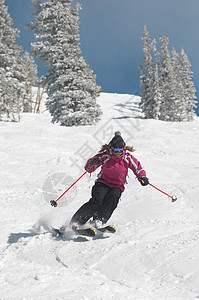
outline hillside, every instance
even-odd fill
[[[199,299],[199,242],[199,205],[198,201],[199,187],[198,178],[199,164],[198,138],[199,126],[199,117],[190,123],[174,123],[143,119],[138,107],[139,97],[134,96],[102,93],[98,100],[104,111],[101,121],[96,126],[64,127],[51,123],[51,116],[45,111],[38,115],[23,114],[20,123],[0,123],[0,179],[1,185],[0,194],[1,198],[0,239],[0,299],[72,299],[134,300]],[[58,208],[51,207],[48,201],[55,199],[83,173],[86,160],[97,152],[102,144],[109,141],[116,130],[120,130],[126,142],[136,148],[135,157],[140,160],[147,173],[151,183],[172,195],[176,195],[179,199],[174,203],[166,196],[149,186],[143,188],[130,171],[127,185],[118,207],[109,222],[117,226],[117,232],[111,236],[97,237],[93,239],[76,237],[68,230],[62,239],[53,236],[49,230],[50,226],[60,226],[68,222],[76,209],[90,198],[90,191],[98,172],[93,173],[91,177],[86,175],[58,202]]]

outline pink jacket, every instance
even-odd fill
[[[100,172],[98,176],[97,182],[101,182],[105,184],[110,187],[119,187],[122,191],[123,192],[125,188],[124,185],[126,181],[126,178],[128,174],[128,168],[129,168],[133,171],[139,181],[141,176],[146,176],[146,172],[143,170],[141,165],[139,161],[131,154],[125,151],[123,153],[120,157],[117,157],[113,155],[111,155],[109,149],[108,149],[104,152],[96,155],[88,160],[85,166],[85,170],[89,173],[91,173],[95,171],[99,166],[102,166]],[[98,165],[91,168],[90,165],[91,160],[96,157],[98,157],[101,159],[101,163]]]

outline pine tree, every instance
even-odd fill
[[[175,121],[186,121],[187,119],[186,99],[185,91],[181,81],[180,75],[179,64],[179,56],[174,47],[172,50],[173,72],[176,83],[176,88],[175,92],[176,96],[175,107]]]
[[[160,119],[162,120],[171,121],[175,121],[176,101],[176,87],[177,83],[174,74],[173,66],[170,53],[168,47],[169,41],[168,37],[163,37],[159,39],[162,44],[160,48],[161,52],[161,79],[162,83],[163,99],[160,110]]]
[[[6,113],[8,119],[16,121],[19,117],[21,97],[19,80],[16,76],[17,60],[24,48],[16,44],[16,40],[19,35],[19,30],[13,27],[14,21],[10,16],[8,12],[7,6],[5,4],[5,0],[0,0],[0,77],[1,75],[0,88],[1,97],[0,106],[1,116]]]
[[[161,65],[160,54],[157,49],[157,43],[155,39],[153,39],[150,45],[151,50],[153,51],[153,55],[155,60],[155,64],[154,73],[152,84],[153,97],[154,101],[153,108],[153,118],[158,119],[160,118],[160,108],[162,104],[163,100],[163,96],[161,76]]]
[[[30,24],[29,28],[35,31],[36,42],[32,44],[32,53],[38,60],[42,61],[44,65],[49,67],[47,74],[43,78],[43,84],[47,86],[48,101],[46,105],[52,116],[52,121],[67,126],[92,124],[98,120],[101,113],[100,107],[96,102],[96,98],[99,94],[100,88],[96,83],[96,79],[87,63],[81,55],[79,31],[79,14],[80,6],[76,5],[74,8],[71,6],[72,0],[49,0],[42,3],[38,0],[33,0],[33,6],[36,10],[35,14],[36,20]]]
[[[143,40],[143,45],[144,57],[142,63],[141,61],[140,71],[141,75],[140,80],[141,91],[140,93],[141,99],[140,106],[142,110],[147,118],[153,118],[153,110],[152,108],[154,104],[153,94],[152,89],[152,85],[154,73],[154,65],[151,54],[150,53],[150,47],[149,43],[150,39],[149,33],[145,24],[144,29],[144,35],[141,39]]]
[[[143,40],[143,44],[144,58],[140,66],[140,80],[141,90],[140,94],[141,98],[140,106],[145,115],[146,118],[151,118],[158,119],[160,114],[160,107],[162,99],[160,82],[159,81],[159,66],[160,62],[158,54],[156,47],[156,42],[154,39],[150,45],[150,40],[149,33],[145,25],[144,28],[144,35],[141,39]],[[153,61],[153,57],[151,53],[151,48],[154,53],[157,60],[156,62]]]
[[[162,103],[162,89],[160,84],[159,75],[159,70],[157,62],[155,66],[154,77],[154,81],[152,86],[153,88],[154,105],[153,106],[153,118],[155,119],[159,119],[160,115],[160,110]]]
[[[198,98],[196,96],[196,89],[194,84],[192,80],[193,76],[193,72],[191,70],[191,65],[187,56],[184,50],[185,49],[182,49],[179,58],[179,64],[181,85],[184,92],[186,111],[187,112],[186,117],[187,121],[189,121],[193,120],[193,116],[195,115],[194,108],[198,107],[197,106],[196,103],[198,102],[194,99]]]

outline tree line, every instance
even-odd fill
[[[140,106],[146,118],[150,118],[168,121],[192,121],[195,114],[194,108],[196,108],[196,89],[192,80],[193,76],[193,72],[191,70],[191,64],[183,48],[179,55],[173,47],[171,54],[168,48],[169,42],[169,37],[163,37],[159,38],[160,45],[159,50],[155,38],[151,41],[149,33],[145,25],[144,28],[144,34],[142,38],[144,56],[140,66],[140,85],[141,89],[140,93],[141,99]]]
[[[14,22],[8,12],[8,8],[5,4],[5,0],[0,0],[0,120],[6,119],[14,121],[19,121],[21,112],[38,112],[41,99],[40,87],[44,88],[47,93],[46,106],[52,117],[52,121],[65,126],[94,124],[99,120],[102,113],[101,107],[97,103],[97,98],[102,90],[96,82],[96,76],[81,53],[79,28],[80,24],[79,12],[82,7],[78,4],[72,8],[72,0],[32,0],[34,15],[34,20],[26,28],[34,31],[35,42],[31,43],[31,55],[24,51],[23,47],[17,44],[16,40],[20,33],[19,29],[13,27]],[[196,90],[192,79],[193,75],[190,63],[183,48],[179,55],[173,47],[172,54],[168,49],[169,40],[167,36],[159,39],[160,45],[159,51],[155,39],[151,41],[147,28],[144,26],[143,46],[144,56],[140,66],[140,73],[141,99],[140,106],[146,118],[151,118],[169,121],[189,121],[193,119],[196,102]],[[33,58],[43,63],[48,69],[45,75],[38,79],[37,66]],[[32,86],[39,87],[36,101],[34,101]]]

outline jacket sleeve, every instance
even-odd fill
[[[101,154],[98,154],[93,157],[89,159],[88,160],[85,166],[85,170],[89,173],[92,173],[93,172],[99,167],[103,164],[103,153],[99,153]],[[93,159],[97,157],[100,158],[101,161],[100,164],[92,166],[91,168],[90,163],[92,160]]]
[[[139,181],[142,176],[146,177],[146,173],[144,169],[142,168],[141,164],[133,155],[129,154],[128,157],[129,164],[129,168],[133,171]]]

